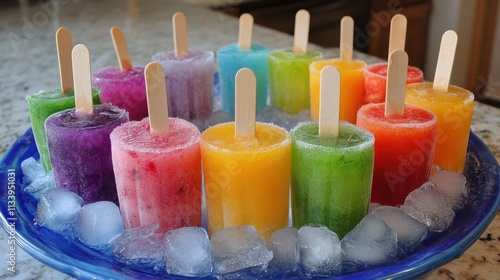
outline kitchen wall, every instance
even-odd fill
[[[489,85],[487,88],[487,95],[495,100],[500,101],[500,4],[497,11],[497,18],[493,49],[491,64],[490,71],[490,75],[488,78]]]

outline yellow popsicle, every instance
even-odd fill
[[[360,60],[351,60],[351,61],[337,59],[327,60],[316,61],[310,64],[310,109],[311,119],[318,122],[319,114],[320,71],[327,66],[334,66],[338,68],[341,76],[340,87],[341,96],[340,97],[340,120],[344,120],[354,124],[356,123],[357,110],[363,105],[364,85],[364,68],[366,67],[366,63]]]
[[[447,91],[434,90],[432,83],[418,83],[407,85],[406,93],[406,103],[422,107],[431,111],[437,116],[437,126],[436,143],[433,164],[452,171],[459,172],[463,171],[465,160],[471,121],[473,112],[474,102],[474,95],[468,90],[455,86],[449,86]]]
[[[275,230],[285,227],[288,223],[289,205],[289,193],[291,165],[291,139],[287,131],[272,124],[256,123],[255,138],[247,138],[235,137],[235,123],[225,123],[208,128],[201,136],[201,150],[206,194],[208,225],[209,235],[220,229],[233,226],[250,225],[254,226],[263,239],[267,240]]]

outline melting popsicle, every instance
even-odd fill
[[[466,89],[455,86],[449,85],[457,41],[457,36],[454,31],[450,30],[443,34],[435,76],[433,84],[429,83],[421,83],[408,85],[406,91],[406,99],[408,104],[412,104],[432,111],[437,117],[437,130],[435,154],[433,164],[452,171],[458,172],[462,172],[464,168],[469,134],[474,105],[474,95]]]
[[[385,103],[369,104],[363,106],[358,112],[356,125],[373,133],[375,137],[375,160],[371,202],[387,205],[396,206],[403,203],[406,197],[410,192],[419,187],[429,179],[434,151],[437,125],[435,114],[419,107],[404,104],[406,73],[408,58],[404,50],[396,50],[390,56],[388,66],[388,72],[387,95]]]
[[[56,185],[72,191],[81,196],[86,204],[104,200],[117,202],[117,197],[114,174],[111,159],[111,146],[109,135],[114,128],[128,121],[128,113],[124,110],[108,104],[93,105],[92,99],[90,58],[88,50],[84,45],[76,45],[72,53],[76,108],[58,112],[48,117],[45,123],[46,134],[49,154],[53,169]]]
[[[153,224],[159,224],[159,231],[164,232],[181,227],[194,226],[201,226],[201,164],[199,143],[200,133],[196,126],[182,119],[168,117],[167,94],[165,87],[164,70],[160,64],[153,62],[146,66],[145,71],[149,117],[139,121],[132,121],[117,128],[111,133],[112,156],[120,207],[126,228],[130,228]]]
[[[332,66],[326,66],[321,72],[321,84],[319,122],[305,122],[300,124],[291,131],[292,143],[292,206],[293,226],[297,228],[310,224],[322,224],[338,234],[340,239],[359,223],[368,212],[371,190],[374,159],[374,138],[371,133],[344,121],[339,122],[339,105],[343,93],[341,89],[341,79],[339,70]]]
[[[186,120],[203,119],[209,118],[212,112],[213,106],[212,98],[213,92],[214,53],[210,51],[188,50],[186,19],[183,13],[178,12],[173,15],[174,41],[175,47],[174,51],[156,53],[152,58],[152,60],[160,63],[165,70],[165,75],[167,90],[169,94],[168,102],[169,104],[169,116],[182,118]]]
[[[40,156],[40,161],[45,170],[48,171],[52,169],[50,161],[50,157],[48,152],[46,135],[44,123],[47,118],[54,113],[67,109],[75,107],[75,98],[73,88],[73,75],[71,53],[73,46],[70,30],[64,27],[60,27],[56,33],[56,42],[59,66],[61,88],[48,91],[41,91],[35,94],[29,95],[26,97],[31,123],[36,145]],[[93,101],[96,104],[100,103],[98,91],[92,91]]]
[[[110,103],[119,108],[124,109],[129,112],[129,116],[130,120],[140,120],[148,116],[147,107],[146,92],[144,78],[144,67],[137,66],[133,67],[130,57],[124,34],[119,27],[113,26],[110,31],[120,67],[107,67],[98,71],[93,74],[93,86],[100,89],[100,99],[102,103]]]
[[[295,22],[294,46],[293,49],[274,50],[269,53],[269,72],[270,94],[271,105],[280,108],[289,114],[294,115],[300,112],[302,109],[310,109],[309,64],[314,61],[322,58],[322,52],[307,51],[308,38],[310,15],[306,10],[299,10],[296,15]]]
[[[385,101],[387,77],[387,71],[388,65],[385,63],[376,63],[367,66],[364,71],[364,86],[365,88],[364,103],[380,103]],[[392,18],[391,23],[389,43],[389,49],[388,56],[395,50],[399,49],[404,51],[405,45],[407,21],[406,17],[400,14],[397,14]],[[416,67],[408,66],[407,69],[406,80],[406,84],[421,82],[423,81],[423,72]]]
[[[271,124],[255,123],[255,100],[256,85],[255,76],[250,69],[244,68],[236,74],[236,101],[235,122],[225,123],[210,127],[201,134],[201,143],[202,161],[206,192],[208,230],[210,235],[222,228],[246,225],[252,225],[264,240],[268,239],[275,230],[285,227],[288,223],[289,203],[290,168],[290,137],[286,130]]]
[[[236,73],[242,68],[249,68],[255,73],[257,81],[256,106],[257,113],[266,106],[267,98],[269,74],[268,67],[268,59],[269,49],[261,45],[251,43],[252,30],[253,26],[253,17],[249,14],[240,15],[239,42],[222,47],[217,52],[217,58],[219,73],[222,101],[222,109],[234,115],[235,109],[235,91],[234,78]]]
[[[342,94],[340,98],[340,119],[355,124],[357,112],[363,104],[364,88],[364,71],[366,64],[364,61],[352,59],[353,51],[353,43],[354,23],[352,17],[346,16],[341,19],[340,59],[322,60],[312,62],[309,67],[310,79],[310,108],[311,120],[318,121],[319,117],[319,108],[320,74],[322,69],[327,66],[333,66],[337,67],[341,74],[340,86]]]

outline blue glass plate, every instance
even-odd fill
[[[31,255],[40,261],[60,271],[80,279],[156,279],[165,278],[186,279],[168,275],[164,272],[159,272],[149,268],[127,266],[116,259],[110,254],[104,254],[89,248],[74,240],[63,238],[59,235],[33,225],[33,219],[36,207],[36,201],[23,190],[26,185],[19,164],[28,157],[39,157],[31,130],[29,130],[18,139],[6,153],[0,164],[0,181],[2,185],[0,192],[1,221],[4,228],[7,229],[9,214],[7,205],[8,201],[7,183],[8,177],[8,169],[13,169],[15,173],[16,186],[15,190],[16,206],[15,210],[17,238],[18,244]],[[500,207],[500,175],[498,163],[492,154],[481,140],[471,132],[465,173],[470,183],[470,196],[465,208],[458,212],[454,221],[450,228],[442,233],[431,236],[418,248],[410,254],[396,262],[336,278],[337,279],[384,279],[388,278],[401,279],[413,278],[457,258],[471,245],[479,238],[496,214]]]

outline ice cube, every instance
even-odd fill
[[[397,234],[398,254],[401,256],[408,253],[418,246],[425,238],[427,234],[427,226],[419,221],[418,221],[407,214],[397,207],[387,206],[382,206],[373,210],[372,213],[383,219],[386,224]]]
[[[213,270],[211,255],[210,242],[208,235],[205,229],[198,227],[184,227],[169,231],[165,234],[164,241],[166,268],[167,272],[171,274],[193,277],[202,277],[210,274]]]
[[[265,107],[256,117],[256,121],[271,123],[281,127],[285,129],[290,130],[297,125],[299,121],[292,116],[288,114],[282,110],[276,107]]]
[[[121,259],[130,265],[139,264],[152,264],[153,267],[164,261],[164,252],[158,248],[162,248],[164,234],[155,232],[159,229],[159,224],[148,225],[124,230],[121,235],[114,239],[111,243],[112,250],[117,258]]]
[[[322,226],[303,226],[298,230],[297,245],[299,252],[299,260],[300,264],[305,270],[308,275],[313,276],[336,276],[340,274],[342,267],[342,256],[341,243],[337,234]]]
[[[428,182],[410,193],[405,200],[404,205],[400,206],[402,210],[409,215],[428,226],[429,230],[436,232],[440,232],[446,230],[451,224],[455,216],[453,209],[449,206],[444,195],[436,189],[433,183]]]
[[[83,199],[76,194],[63,188],[55,188],[47,191],[42,194],[39,201],[38,200],[37,208],[34,220],[37,225],[47,228],[55,232],[65,234],[69,232],[73,223],[75,222],[77,215],[81,209],[83,204]]]
[[[261,238],[252,226],[242,226],[226,228],[217,231],[213,234],[211,239],[212,255],[216,272],[221,274],[233,272],[247,268],[254,267],[266,267],[273,256],[272,252],[268,250]]]
[[[273,257],[269,264],[273,268],[283,272],[290,272],[298,269],[299,255],[297,248],[297,243],[298,229],[291,227],[286,227],[275,231],[270,238],[267,243],[268,248],[273,253]]]
[[[457,210],[463,207],[467,195],[467,191],[466,184],[467,180],[464,174],[451,171],[444,169],[439,168],[430,178],[430,182],[434,183],[436,189],[442,193],[446,198],[449,205],[455,210]]]
[[[101,201],[84,205],[78,214],[74,226],[75,236],[83,243],[91,247],[102,249],[108,247],[113,239],[119,236],[124,230],[122,218],[118,206],[112,202],[106,201]]]
[[[34,198],[38,200],[43,193],[48,190],[56,187],[54,175],[53,171],[52,170],[42,176],[37,178],[29,185],[23,190],[33,196]]]
[[[372,267],[390,262],[395,261],[397,257],[397,240],[396,233],[380,218],[373,214],[369,214],[362,219],[360,223],[343,238],[341,242],[343,251],[343,268],[344,272],[351,272]]]
[[[21,162],[21,169],[24,175],[25,180],[28,182],[32,182],[38,178],[39,178],[45,175],[45,171],[41,164],[32,157],[29,157]]]
[[[368,213],[374,212],[372,211],[379,207],[382,206],[381,204],[373,202],[371,202],[369,206],[369,210]]]

